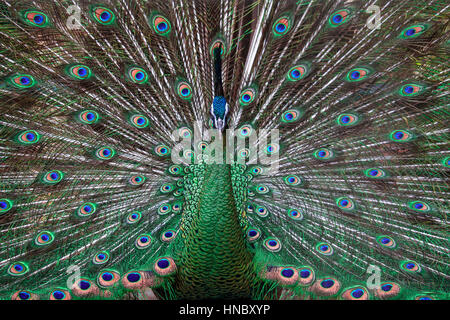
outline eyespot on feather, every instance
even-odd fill
[[[39,296],[36,294],[28,290],[18,290],[20,291],[16,291],[11,297],[11,300],[39,300]]]
[[[60,288],[56,288],[50,293],[49,298],[51,300],[71,300],[72,298],[69,291],[65,289]]]
[[[393,297],[399,294],[399,293],[401,289],[399,285],[393,282],[384,282],[380,284],[380,287],[375,290],[374,291],[374,295],[379,298],[381,299],[385,299]]]
[[[347,8],[342,9],[338,10],[331,14],[328,20],[329,26],[334,28],[344,24],[348,22],[352,14],[351,10]]]
[[[431,25],[427,24],[423,23],[425,24],[417,24],[409,26],[402,30],[398,37],[401,39],[407,40],[415,38],[420,36],[424,33],[429,29]]]
[[[170,257],[166,256],[164,257],[158,258],[154,264],[154,270],[158,275],[163,276],[167,276],[174,273],[177,269],[174,260]]]
[[[138,236],[135,241],[135,247],[138,249],[145,249],[149,248],[152,244],[153,243],[153,239],[150,234],[142,234]]]
[[[35,86],[36,82],[33,76],[32,76],[28,74],[17,74],[9,78],[9,81],[15,88],[20,89],[27,89],[32,87]]]
[[[29,272],[29,267],[27,263],[23,262],[17,262],[12,264],[11,264],[8,269],[8,274],[15,277],[19,277],[24,275]]]
[[[100,272],[97,277],[97,284],[102,288],[108,288],[114,286],[120,279],[120,275],[117,271],[108,269],[105,269]]]
[[[20,11],[20,16],[23,22],[28,25],[30,26],[42,28],[48,27],[50,23],[50,19],[48,17],[44,12],[37,10],[26,10],[21,12]]]
[[[341,294],[342,299],[347,300],[368,300],[371,298],[367,289],[361,286],[356,286],[347,289]]]
[[[27,130],[20,132],[17,137],[17,141],[21,144],[25,145],[29,145],[33,144],[38,143],[41,137],[39,133],[34,130]]]
[[[14,204],[12,200],[4,198],[0,199],[0,217],[5,214],[12,209]]]
[[[286,34],[290,30],[292,22],[290,17],[286,15],[283,15],[276,20],[273,25],[272,28],[273,35],[276,37],[280,37]]]
[[[151,24],[154,31],[158,34],[163,36],[167,36],[171,31],[171,25],[169,20],[163,16],[159,14],[156,14],[151,17]]]
[[[91,6],[90,13],[91,17],[98,23],[106,26],[114,24],[115,22],[116,17],[114,13],[111,9],[101,6]]]
[[[330,277],[326,278],[321,278],[316,281],[312,287],[311,290],[317,294],[323,296],[331,296],[335,295],[339,292],[341,285],[339,281],[335,278],[333,277]]]

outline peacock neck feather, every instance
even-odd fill
[[[250,291],[256,276],[253,270],[252,255],[247,248],[245,235],[242,224],[242,216],[238,209],[233,192],[232,174],[232,166],[225,164],[201,164],[190,167],[190,172],[185,178],[185,205],[180,229],[182,235],[183,249],[179,259],[179,269],[177,275],[175,289],[181,297],[198,298],[241,298],[250,297]]]

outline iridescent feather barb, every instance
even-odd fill
[[[449,268],[448,189],[449,161],[448,73],[448,23],[450,5],[445,1],[196,1],[37,1],[31,2],[4,0],[0,7],[0,299],[193,299],[216,298],[289,299],[448,299]],[[193,151],[178,152],[176,145],[180,138],[193,138],[197,129],[235,129],[239,138],[250,138],[262,130],[279,129],[280,143],[272,142],[263,150],[266,155],[278,154],[278,172],[268,174],[269,166],[258,163],[243,165],[192,163],[208,146],[208,139],[193,142]],[[371,13],[366,10],[373,5],[380,6],[380,28],[373,28]],[[237,153],[243,160],[253,155],[249,143]],[[174,163],[171,155],[179,155],[186,163]],[[376,268],[379,278],[369,277]],[[264,144],[260,136],[254,145]]]

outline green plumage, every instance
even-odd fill
[[[88,1],[5,1],[0,4],[0,299],[336,299],[448,299],[450,273],[448,213],[449,138],[448,35],[449,4],[444,1],[205,1],[104,0],[100,3]]]
[[[184,181],[186,185],[185,192],[186,199],[185,212],[180,224],[181,236],[183,248],[179,258],[181,265],[177,279],[182,298],[202,298],[206,297],[215,298],[248,298],[256,280],[256,276],[252,263],[252,256],[247,249],[245,231],[239,221],[240,213],[237,209],[233,194],[231,166],[227,165],[199,165],[199,168],[193,168],[194,174],[192,178]],[[198,178],[198,182],[191,181]]]

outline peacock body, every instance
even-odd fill
[[[105,0],[101,2],[81,1],[27,1],[3,0],[0,4],[0,102],[0,299],[201,299],[212,298],[293,299],[448,299],[450,290],[448,209],[449,139],[448,119],[449,1],[330,1],[310,0],[288,1],[185,1]]]

